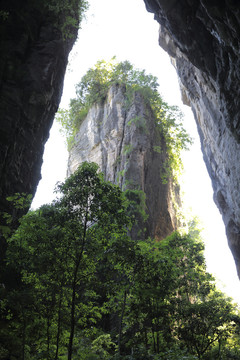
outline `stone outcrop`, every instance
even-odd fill
[[[70,151],[68,165],[68,175],[74,172],[79,165],[85,161],[96,162],[104,174],[106,180],[119,185],[122,189],[141,190],[146,194],[146,212],[148,216],[146,224],[141,223],[141,226],[135,227],[132,234],[133,237],[139,237],[138,230],[146,227],[146,231],[140,236],[150,236],[161,239],[170,234],[176,227],[176,214],[172,197],[174,193],[178,201],[177,188],[172,185],[170,180],[167,184],[163,184],[161,177],[163,173],[163,164],[165,163],[167,154],[164,139],[156,128],[156,121],[150,108],[139,93],[136,93],[130,106],[125,106],[126,101],[125,88],[121,86],[113,86],[109,91],[106,101],[102,104],[94,105],[81,125],[79,130],[75,138],[75,144]]]
[[[77,35],[77,28],[70,25],[65,29],[66,19],[71,13],[72,19],[76,19],[76,26],[78,22],[78,13],[76,1],[72,0],[68,2],[68,10],[62,12],[55,9],[57,3],[52,0],[48,1],[42,0],[21,1],[15,0],[2,0],[0,14],[0,125],[1,129],[0,134],[0,212],[6,211],[12,215],[14,211],[10,203],[6,201],[6,197],[17,192],[21,193],[34,194],[41,175],[40,175],[44,145],[49,135],[49,131],[62,94],[63,81],[69,53]]]
[[[159,43],[169,54],[172,58],[178,74],[184,102],[191,106],[196,120],[201,141],[203,155],[211,179],[214,192],[214,199],[222,215],[226,228],[229,245],[231,249],[240,275],[240,167],[239,163],[240,155],[240,98],[239,94],[240,76],[240,7],[238,1],[194,0],[144,0],[148,10],[155,13],[155,19],[160,23]]]

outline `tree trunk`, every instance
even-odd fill
[[[153,323],[152,326],[152,335],[154,348],[154,352],[157,353],[156,348],[156,344],[154,330]]]
[[[50,358],[50,317],[48,313],[48,310],[47,313],[47,359],[49,360]]]
[[[119,328],[118,345],[118,350],[120,356],[121,354],[121,349],[122,333],[122,327],[123,319],[125,310],[126,302],[127,292],[125,289],[124,293],[124,297],[122,307],[120,322]]]
[[[88,208],[87,208],[85,216],[84,229],[82,239],[82,243],[80,252],[76,257],[76,261],[73,279],[72,286],[72,295],[71,308],[70,329],[70,334],[68,346],[68,360],[72,360],[72,353],[75,325],[75,314],[76,298],[77,278],[78,271],[81,261],[85,245],[87,229],[88,213]]]
[[[57,328],[56,345],[55,360],[58,360],[59,345],[61,329],[61,312],[62,302],[63,290],[61,285],[61,287],[60,296],[58,308],[58,313]]]
[[[23,313],[23,320],[22,335],[22,360],[26,359],[25,358],[25,353],[26,337],[26,324],[24,312]]]
[[[144,331],[145,345],[146,350],[148,350],[148,343],[147,330],[145,329]]]
[[[71,308],[70,327],[70,334],[68,348],[68,360],[71,360],[72,358],[72,354],[73,342],[75,326],[75,314],[76,296],[76,291],[77,279],[77,275],[80,261],[76,265],[76,267],[74,273],[74,277],[72,285],[72,293]]]

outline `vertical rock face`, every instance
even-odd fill
[[[210,176],[212,180],[215,201],[222,215],[226,228],[228,240],[240,275],[240,167],[239,163],[240,155],[240,95],[239,91],[240,79],[240,7],[238,1],[178,0],[167,1],[163,0],[145,0],[146,8],[155,14],[155,18],[160,24],[159,43],[169,54],[173,59],[180,80],[184,102],[191,106],[196,120],[201,141],[204,159]]]
[[[0,211],[14,212],[10,205],[5,198],[17,192],[21,193],[34,194],[39,180],[44,145],[48,137],[50,128],[62,94],[63,80],[67,63],[68,55],[76,38],[78,29],[70,26],[64,35],[63,29],[68,13],[56,15],[55,10],[50,8],[55,2],[42,0],[36,1],[1,0],[0,17],[0,50],[1,54],[0,65],[0,190]],[[71,16],[75,17],[78,23],[78,11],[74,7],[75,0],[71,0],[68,5],[71,9]]]
[[[166,146],[164,140],[156,129],[155,120],[150,107],[144,104],[144,100],[140,94],[136,93],[131,105],[126,108],[126,100],[124,87],[118,86],[113,86],[109,91],[108,96],[104,104],[93,106],[80,127],[75,139],[75,144],[71,150],[69,155],[68,168],[68,175],[74,172],[79,165],[84,161],[92,161],[97,163],[104,174],[105,179],[120,185],[122,189],[143,190],[146,195],[146,212],[148,216],[146,224],[146,230],[144,236],[150,236],[162,239],[171,233],[176,228],[176,215],[172,199],[174,188],[169,180],[168,184],[162,184],[161,175],[163,172],[163,165],[166,159]],[[136,228],[134,236],[138,236]]]

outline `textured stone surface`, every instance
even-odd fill
[[[184,102],[191,106],[197,123],[202,146],[203,155],[210,176],[212,180],[215,201],[221,213],[225,224],[228,241],[236,263],[238,272],[240,274],[240,144],[240,59],[239,55],[240,23],[240,6],[238,1],[194,0],[174,0],[170,1],[160,0],[145,0],[146,7],[150,11],[154,12],[156,20],[160,23],[159,43],[169,54],[173,59],[181,84],[183,98]]]
[[[77,28],[67,28],[69,37],[65,40],[61,29],[68,12],[59,17],[44,4],[54,4],[54,2],[47,2],[43,0],[36,1],[2,0],[0,18],[0,50],[1,54],[0,61],[0,211],[6,211],[10,213],[14,211],[6,200],[6,197],[17,192],[30,194],[34,194],[41,175],[40,174],[44,145],[49,135],[49,131],[62,94],[63,81],[69,52],[76,38]],[[77,18],[77,10],[74,14]],[[74,0],[69,1],[70,5]]]
[[[161,239],[170,234],[176,227],[175,211],[172,200],[173,190],[171,183],[163,184],[161,180],[162,167],[166,157],[166,152],[164,140],[159,135],[155,127],[155,121],[151,109],[145,104],[141,95],[137,93],[130,107],[125,111],[125,89],[122,87],[115,86],[110,89],[106,102],[102,105],[96,105],[91,108],[86,118],[83,122],[75,139],[76,144],[72,149],[69,156],[68,167],[68,175],[74,172],[82,161],[92,161],[97,163],[104,174],[105,179],[119,185],[123,188],[136,189],[140,189],[144,191],[146,195],[146,211],[149,216],[146,226],[146,235],[152,236]],[[154,151],[155,146],[161,146],[162,151],[161,153]]]

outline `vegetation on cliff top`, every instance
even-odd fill
[[[89,4],[87,0],[26,0],[19,5],[19,1],[17,0],[8,2],[6,1],[1,4],[0,17],[0,25],[1,35],[13,28],[14,29],[19,29],[20,32],[24,31],[28,35],[31,40],[37,39],[44,20],[44,23],[50,23],[59,31],[54,34],[56,40],[59,39],[59,34],[64,40],[73,39],[75,40],[77,36],[77,32],[84,17]],[[1,48],[6,46],[6,42],[2,41]]]
[[[157,78],[150,74],[146,74],[145,70],[134,69],[133,65],[129,61],[119,62],[114,58],[109,62],[103,61],[98,61],[94,67],[88,70],[76,87],[76,98],[70,100],[70,106],[68,110],[61,109],[58,113],[57,119],[61,124],[66,137],[69,151],[74,143],[74,138],[81,124],[86,117],[89,110],[94,104],[103,103],[107,98],[108,92],[111,86],[116,85],[122,86],[125,90],[125,108],[128,109],[133,102],[136,91],[141,94],[146,104],[151,107],[156,120],[156,126],[159,130],[159,133],[164,137],[167,149],[168,158],[165,167],[165,175],[163,181],[167,181],[170,177],[176,178],[182,168],[181,155],[181,151],[187,149],[191,141],[183,126],[182,119],[182,114],[176,106],[169,106],[161,97],[158,91],[158,86]],[[162,151],[160,148],[155,151]]]
[[[42,5],[40,1],[39,5],[47,9],[48,12],[53,14],[56,18],[56,26],[61,32],[64,39],[66,39],[74,37],[73,32],[77,30],[83,19],[88,8],[89,4],[87,0],[43,0]]]

